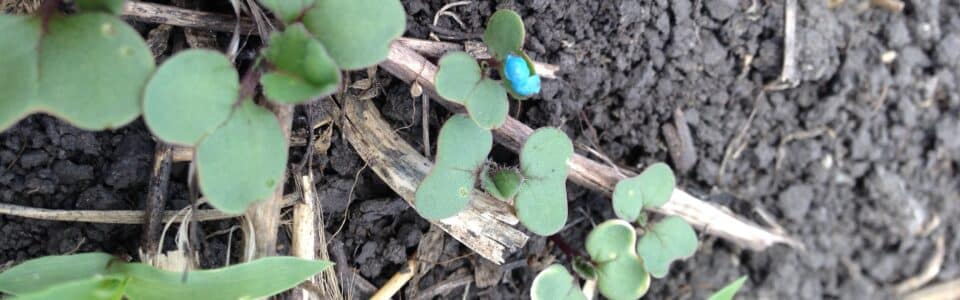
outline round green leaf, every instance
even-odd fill
[[[747,276],[743,276],[723,288],[710,296],[707,300],[733,300],[735,295],[741,288],[746,281],[748,277]]]
[[[644,262],[632,255],[620,257],[614,261],[599,265],[597,285],[599,290],[602,295],[610,299],[637,299],[645,295],[649,288],[650,282],[650,276],[644,269]]]
[[[636,240],[636,233],[633,227],[627,222],[620,220],[608,220],[598,225],[588,234],[585,245],[588,253],[593,261],[597,263],[604,263],[612,261],[621,256],[632,255],[636,255],[634,251]]]
[[[435,168],[440,167],[448,169],[456,169],[472,172],[480,169],[487,156],[492,148],[493,142],[493,138],[491,132],[480,128],[473,122],[464,115],[458,114],[453,116],[444,123],[438,136],[437,146],[437,155]]]
[[[430,220],[437,220],[453,216],[466,207],[473,194],[473,189],[484,162],[492,147],[492,134],[487,130],[480,129],[464,115],[455,115],[445,122],[439,134],[436,163],[430,173],[418,187],[415,196],[415,207],[422,216]]]
[[[484,36],[484,41],[490,50],[495,54],[497,59],[502,61],[508,54],[521,52],[525,35],[525,31],[523,22],[521,18],[516,12],[506,9],[500,9],[495,12],[493,16],[489,19]]]
[[[661,278],[666,275],[669,271],[670,264],[675,260],[686,258],[693,255],[696,251],[698,242],[696,234],[689,224],[679,217],[673,216],[662,219],[659,223],[652,226],[645,235],[641,238],[637,244],[637,252],[642,258],[647,269],[655,278]]]
[[[39,65],[40,79],[36,103],[38,109],[62,117],[80,129],[99,130],[119,127],[135,119],[141,113],[141,98],[144,87],[155,66],[152,54],[138,32],[117,17],[101,13],[84,13],[76,15],[50,18],[47,31],[41,41]]]
[[[0,57],[0,74],[6,74],[0,82],[0,131],[4,130],[30,112],[29,103],[37,92],[38,76],[38,64],[39,56],[37,50],[41,32],[38,18],[31,18],[19,16],[0,14],[0,47],[4,52]]]
[[[475,59],[465,52],[452,52],[443,56],[439,62],[439,69],[436,74],[435,81],[438,94],[445,99],[462,104],[463,104],[481,79],[481,70]]]
[[[481,128],[488,129],[498,128],[506,121],[509,105],[505,89],[498,82],[488,79],[482,79],[474,88],[464,103],[470,116]]]
[[[536,130],[528,139],[524,144],[521,150],[520,161],[521,168],[525,176],[530,179],[560,179],[565,180],[568,172],[567,161],[573,156],[573,145],[568,136],[563,132],[558,129],[548,127]]]
[[[167,60],[157,71],[149,82],[144,93],[144,120],[153,133],[161,139],[169,143],[185,145],[196,145],[206,136],[218,128],[230,115],[239,95],[238,75],[229,59],[221,53],[210,50],[188,50],[179,53]]]
[[[554,264],[540,272],[534,280],[531,287],[531,300],[586,300],[585,296],[576,284],[576,282],[563,266]]]
[[[145,264],[133,263],[120,265],[118,270],[130,278],[127,284],[126,295],[131,299],[208,299],[212,300],[259,299],[274,295],[289,289],[308,279],[332,265],[329,261],[307,260],[291,257],[267,257],[250,262],[213,270],[192,271],[185,275],[181,272],[162,271]]]
[[[315,4],[316,0],[260,0],[261,3],[271,11],[286,24],[290,24],[299,18],[309,8]]]
[[[565,179],[558,179],[538,180],[528,179],[522,183],[515,200],[515,210],[520,222],[533,233],[543,236],[550,236],[560,231],[566,223],[568,211]]]
[[[670,200],[675,184],[675,177],[670,167],[663,163],[657,163],[650,166],[636,177],[622,180],[616,185],[613,197],[613,207],[615,212],[619,218],[631,221],[637,220],[640,216],[644,208],[650,208],[659,207]]]
[[[464,209],[467,206],[473,195],[473,189],[476,179],[473,174],[467,171],[452,169],[447,169],[435,166],[431,173],[421,183],[415,194],[415,207],[421,216],[429,220],[438,220],[454,216]]]
[[[251,203],[265,199],[272,196],[284,173],[288,156],[287,145],[276,117],[269,111],[256,105],[251,100],[244,100],[241,106],[237,108],[229,120],[205,139],[197,148],[197,160],[200,186],[205,196],[214,207],[228,213],[243,213]]]
[[[275,67],[276,71],[265,74],[261,79],[265,94],[272,100],[290,104],[298,104],[330,94],[336,91],[341,79],[339,70],[322,45],[310,36],[309,32],[299,23],[289,27],[283,32],[275,34],[271,37],[269,45],[265,52],[265,56]]]
[[[326,48],[338,66],[350,70],[360,69],[375,65],[386,58],[390,43],[395,39],[400,37],[406,28],[406,14],[399,0],[317,0],[316,4],[304,15],[303,22],[309,31],[313,33]]]

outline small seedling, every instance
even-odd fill
[[[496,168],[491,171],[483,164],[492,146],[492,136],[489,131],[478,127],[464,115],[457,115],[446,122],[440,132],[437,159],[432,171],[417,189],[415,205],[424,218],[435,220],[453,216],[464,208],[472,197],[473,189],[477,182],[493,197],[509,202],[513,199],[516,213],[521,222],[531,231],[540,235],[551,235],[562,229],[567,217],[566,179],[568,170],[567,162],[573,154],[573,146],[566,134],[556,128],[543,128],[536,131],[528,138],[521,151],[519,168]]]
[[[657,163],[652,165],[635,177],[622,180],[615,186],[613,197],[613,205],[614,211],[619,218],[633,222],[642,217],[644,209],[659,207],[669,200],[675,186],[675,177],[670,167],[663,163]]]
[[[415,207],[422,216],[431,220],[437,220],[447,218],[455,215],[465,208],[473,196],[474,187],[482,170],[486,158],[492,148],[493,139],[490,131],[479,128],[475,123],[463,115],[456,115],[445,122],[439,134],[437,159],[430,173],[419,186],[415,195]]]
[[[679,217],[672,216],[667,217],[647,228],[644,235],[638,240],[636,231],[630,222],[638,222],[645,226],[647,217],[642,210],[661,206],[669,200],[674,188],[675,180],[672,172],[666,164],[659,163],[651,166],[636,177],[623,180],[616,185],[613,199],[615,212],[622,220],[609,220],[596,226],[589,234],[585,244],[590,261],[585,261],[579,257],[574,259],[574,270],[586,279],[595,279],[600,293],[610,299],[636,299],[642,297],[649,288],[651,277],[661,278],[666,275],[672,262],[692,255],[697,249],[697,236],[691,227]],[[557,288],[563,287],[555,283],[550,283]]]
[[[485,76],[486,72],[481,68],[480,64],[465,52],[451,52],[439,60],[439,69],[435,78],[438,94],[445,99],[464,105],[467,109],[470,116],[481,127],[486,129],[499,128],[505,121],[509,108],[507,93],[522,100],[540,91],[540,77],[536,73],[532,63],[522,50],[525,33],[524,25],[519,15],[510,10],[498,10],[488,21],[484,39],[495,58],[492,65],[499,67],[501,77],[505,79],[500,83]]]
[[[622,180],[616,185],[613,197],[613,205],[616,215],[622,219],[632,222],[646,223],[646,218],[642,210],[660,207],[670,199],[675,185],[675,178],[671,169],[665,163],[657,163],[652,165],[635,177]],[[692,228],[688,224],[678,217],[668,217],[652,225],[644,236],[637,244],[637,252],[643,259],[647,269],[655,278],[660,278],[666,275],[672,261],[688,257],[696,251],[697,245],[697,237]]]
[[[271,296],[288,289],[313,276],[332,265],[326,261],[313,261],[290,257],[269,257],[242,264],[214,270],[192,271],[185,278],[182,273],[163,271],[141,263],[126,263],[104,253],[87,253],[78,255],[49,256],[26,261],[0,274],[0,292],[13,295],[20,299],[119,299],[124,298],[135,299],[253,299]]]
[[[454,52],[444,56],[439,62],[439,70],[436,76],[437,91],[440,96],[451,101],[459,103],[465,106],[472,119],[482,128],[489,129],[500,127],[505,122],[509,107],[506,92],[502,86],[490,78],[483,78],[481,69],[477,62],[465,52]]]
[[[572,143],[565,133],[555,128],[541,128],[534,132],[522,147],[520,155],[520,168],[524,178],[515,199],[515,211],[521,222],[531,231],[539,235],[546,236],[554,234],[564,227],[567,217],[567,205],[566,182],[568,172],[567,161],[573,156],[573,147]]]
[[[232,213],[242,213],[251,203],[270,197],[281,179],[287,162],[286,142],[276,117],[269,111],[256,105],[249,99],[239,99],[240,89],[237,73],[228,59],[221,53],[208,50],[187,50],[176,55],[164,63],[149,82],[144,94],[144,118],[148,126],[157,137],[167,142],[197,147],[196,162],[200,187],[208,201],[219,210]]]

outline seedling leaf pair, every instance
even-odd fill
[[[560,231],[567,220],[567,209],[566,180],[568,171],[567,162],[573,154],[573,147],[572,143],[565,133],[555,128],[540,128],[530,136],[521,149],[520,159],[521,171],[524,177],[515,201],[515,208],[518,217],[525,227],[539,235],[548,236]]]
[[[600,292],[605,296],[612,299],[636,299],[642,297],[650,286],[650,276],[644,268],[644,261],[639,258],[635,249],[636,233],[633,227],[627,222],[620,220],[610,220],[596,226],[587,237],[586,246],[588,254],[596,265],[597,285]]]
[[[166,142],[197,147],[196,160],[200,185],[204,195],[213,206],[228,213],[241,213],[252,203],[269,197],[281,179],[287,160],[286,142],[275,116],[269,111],[254,104],[250,99],[239,100],[238,74],[228,59],[218,52],[207,50],[187,50],[179,53],[165,62],[150,81],[144,94],[144,118],[148,126],[155,135]]]
[[[110,255],[99,253],[88,253],[75,255],[43,257],[25,262],[0,274],[0,292],[11,294],[24,299],[119,299],[121,295],[131,299],[255,299],[273,295],[290,288],[330,266],[330,262],[304,260],[291,257],[269,257],[242,264],[214,270],[191,271],[185,278],[181,272],[161,271],[144,264],[118,261]]]
[[[641,216],[644,209],[659,207],[670,200],[675,184],[675,177],[670,167],[663,163],[656,163],[649,167],[636,177],[622,180],[617,183],[613,196],[613,207],[615,212],[618,217],[632,222],[638,220]]]
[[[0,129],[5,129],[24,116],[36,112],[46,112],[64,119],[82,129],[99,130],[118,127],[135,119],[141,112],[140,96],[148,78],[154,69],[154,62],[148,47],[136,31],[115,16],[96,12],[89,12],[68,16],[53,16],[48,20],[46,33],[41,31],[40,17],[29,17],[0,15],[0,45],[5,51],[4,57],[0,59],[0,74],[8,74],[0,83],[0,100],[3,106],[0,116]]]
[[[533,281],[531,289],[531,299],[536,300],[583,300],[587,299],[577,284],[575,280],[563,266],[559,265],[552,265],[539,273]]]
[[[437,220],[454,216],[466,207],[473,195],[474,187],[482,170],[484,162],[492,147],[493,140],[490,131],[479,128],[475,123],[463,115],[455,115],[445,122],[439,134],[437,159],[430,173],[419,186],[415,195],[415,206],[419,213],[424,217],[431,220]]]
[[[495,81],[482,76],[480,67],[470,55],[464,52],[453,52],[444,56],[439,63],[439,70],[435,79],[438,93],[441,97],[465,105],[470,116],[481,128],[488,129],[500,127],[506,120],[509,105],[505,89]]]

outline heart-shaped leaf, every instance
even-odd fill
[[[144,120],[153,133],[161,139],[169,143],[193,146],[197,144],[206,136],[215,130],[230,117],[233,107],[239,96],[238,74],[229,59],[221,53],[210,50],[188,50],[179,53],[168,59],[155,73],[145,89],[144,96]]]
[[[265,74],[261,79],[265,93],[270,100],[291,104],[298,104],[330,94],[335,91],[340,82],[340,72],[322,45],[310,36],[309,32],[300,24],[296,24],[287,28],[284,32],[275,34],[271,37],[269,46],[265,52],[266,58],[276,67],[276,71]]]
[[[197,160],[200,186],[205,196],[213,206],[222,211],[236,214],[244,212],[250,204],[270,197],[284,174],[288,155],[287,145],[276,117],[269,111],[256,105],[250,100],[244,100],[242,104],[236,109],[230,119],[206,138],[197,148]]]
[[[97,11],[109,13],[114,14],[119,14],[123,12],[124,4],[125,0],[75,0],[76,6],[82,11]]]
[[[108,274],[107,266],[114,257],[103,253],[86,253],[82,254],[57,256],[48,256],[29,260],[0,273],[0,292],[15,295],[40,292],[52,286],[64,284],[70,282]]]
[[[155,68],[152,54],[138,32],[117,17],[101,13],[83,13],[70,16],[53,17],[49,20],[47,33],[42,37],[39,61],[39,89],[34,104],[36,109],[49,112],[62,117],[80,129],[99,130],[122,126],[138,117],[141,111],[141,98],[145,84]]]
[[[500,127],[505,122],[509,108],[506,91],[500,83],[489,79],[482,78],[481,69],[475,60],[465,52],[454,52],[444,56],[439,63],[439,69],[435,78],[438,94],[445,99],[462,104],[466,107],[470,116],[481,128],[488,129]]]
[[[338,66],[344,69],[351,70],[360,69],[375,65],[386,58],[390,43],[395,39],[400,37],[406,28],[406,14],[399,0],[317,0],[315,5],[304,15],[303,22],[307,28],[325,47]]]
[[[486,191],[499,200],[508,201],[512,201],[519,190],[522,181],[522,177],[518,170],[510,168],[504,168],[490,172],[484,171],[481,175],[481,184]]]
[[[573,154],[573,144],[565,134],[556,128],[541,128],[534,132],[528,139],[521,149],[520,159],[521,169],[526,180],[521,184],[521,188],[516,197],[515,207],[518,218],[529,230],[539,235],[546,236],[554,234],[562,228],[567,218],[567,209],[566,180],[568,171],[567,162]]]
[[[497,59],[501,61],[505,59],[508,54],[513,53],[521,52],[525,36],[525,31],[523,22],[520,16],[514,11],[505,9],[500,9],[495,12],[488,21],[484,37],[484,41],[488,47],[495,55]]]
[[[466,101],[465,105],[471,117],[481,128],[488,129],[498,128],[505,123],[509,107],[506,91],[498,82],[488,79],[483,79],[476,85]]]
[[[637,252],[643,259],[644,264],[653,277],[660,278],[664,277],[669,271],[670,264],[674,261],[692,256],[696,251],[698,242],[696,234],[689,224],[679,217],[672,216],[663,219],[658,223],[652,226],[645,235],[641,238],[637,244]]]
[[[257,299],[274,295],[291,288],[329,267],[331,263],[324,261],[305,260],[292,257],[266,257],[251,262],[214,270],[191,271],[186,277],[182,272],[161,271],[145,264],[126,264],[119,266],[118,271],[130,277],[127,283],[126,295],[132,299],[231,299]]]
[[[597,283],[598,289],[602,295],[610,299],[637,299],[645,295],[649,288],[650,282],[650,276],[644,269],[644,261],[642,261],[634,255],[620,256],[615,260],[607,263],[601,264],[598,269],[598,278]]]
[[[540,272],[533,281],[531,288],[531,299],[536,300],[583,300],[587,299],[577,285],[575,280],[563,266],[554,264]]]
[[[435,81],[438,94],[445,99],[462,104],[464,103],[482,77],[481,70],[475,59],[465,52],[452,52],[443,56],[440,60],[438,66],[439,68],[436,74]]]
[[[743,276],[723,288],[710,296],[706,300],[733,300],[735,295],[741,288],[746,281],[748,277],[747,276]]]
[[[614,261],[620,256],[635,255],[636,232],[630,224],[621,220],[608,220],[598,225],[588,234],[585,245],[588,253],[592,260],[597,263],[604,263]]]
[[[39,57],[37,50],[41,32],[38,18],[0,14],[0,47],[4,52],[0,57],[0,74],[4,74],[0,83],[0,131],[4,130],[30,112],[29,100],[34,98],[37,91],[38,77],[38,63]]]
[[[260,2],[277,16],[281,20],[286,24],[293,23],[302,15],[312,6],[315,4],[316,0],[260,0]]]
[[[418,212],[425,218],[432,220],[437,220],[454,216],[467,206],[473,194],[473,189],[484,162],[492,147],[492,134],[488,131],[477,127],[475,123],[463,115],[455,115],[445,122],[439,134],[438,141],[438,150],[436,162],[430,173],[419,186],[415,195],[415,205]]]
[[[619,218],[631,221],[636,221],[641,215],[643,209],[659,207],[669,201],[675,186],[675,177],[670,167],[663,163],[657,163],[650,166],[636,177],[622,180],[616,185],[613,197],[613,207],[615,212]]]

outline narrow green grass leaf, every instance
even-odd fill
[[[747,276],[743,276],[738,279],[723,288],[710,296],[707,300],[733,300],[736,294],[742,287],[748,278]]]
[[[191,271],[184,278],[183,273],[162,271],[143,264],[127,264],[120,267],[120,271],[130,277],[127,283],[126,295],[131,299],[200,299],[215,300],[256,299],[271,296],[289,289],[320,272],[332,265],[331,262],[306,260],[292,257],[266,257],[251,262],[213,270]]]
[[[47,256],[26,261],[7,270],[0,274],[0,292],[16,295],[38,292],[54,286],[73,281],[85,279],[107,274],[107,267],[110,261],[114,259],[111,255],[100,253],[87,253],[83,254],[56,256]]]

